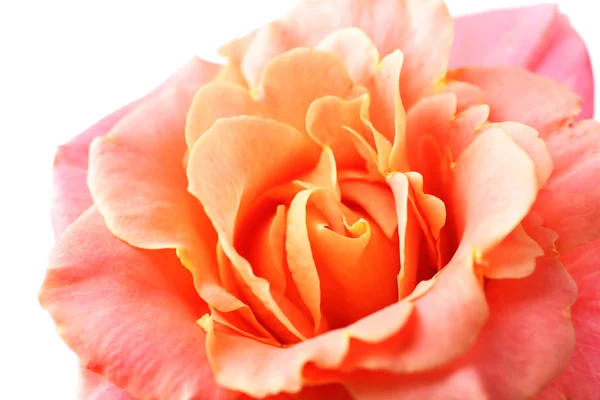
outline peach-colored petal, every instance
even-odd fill
[[[481,261],[484,266],[483,273],[485,277],[495,279],[500,279],[523,278],[530,275],[534,272],[537,257],[544,255],[544,251],[542,247],[526,233],[522,226],[518,225],[500,244],[486,254]]]
[[[443,90],[446,92],[454,93],[458,99],[457,108],[457,112],[461,112],[471,107],[483,104],[484,102],[484,95],[482,90],[478,87],[469,83],[451,80],[446,80]]]
[[[359,373],[349,375],[344,383],[357,400],[389,400],[396,399],[411,400],[434,399],[478,400],[491,399],[522,399],[531,398],[553,379],[567,364],[572,351],[574,338],[569,309],[576,297],[576,289],[572,280],[560,264],[549,259],[541,259],[533,275],[523,279],[493,280],[486,285],[486,295],[490,308],[490,318],[478,337],[475,345],[460,359],[438,370],[415,374],[394,375],[375,372],[371,374]]]
[[[375,128],[385,136],[388,140],[393,141],[396,135],[396,131],[400,129],[397,147],[404,145],[403,139],[404,129],[404,118],[405,112],[401,97],[400,82],[401,71],[404,63],[404,56],[401,52],[397,50],[382,59],[371,79],[367,84],[371,98],[369,110],[369,119]],[[400,148],[396,151],[404,151],[404,148]]]
[[[247,116],[219,120],[197,140],[190,154],[188,166],[189,191],[199,200],[217,232],[223,250],[239,277],[241,288],[253,309],[271,330],[286,341],[293,341],[304,336],[282,311],[272,294],[268,281],[255,275],[248,261],[239,254],[233,246],[236,235],[236,224],[245,220],[250,207],[266,189],[290,180],[315,166],[320,154],[319,147],[306,135],[280,122]],[[288,161],[294,159],[294,164]]]
[[[451,18],[444,3],[438,0],[308,0],[304,0],[285,17],[270,24],[258,31],[252,43],[247,47],[241,42],[227,53],[239,56],[246,49],[242,64],[243,72],[252,86],[256,86],[264,67],[272,57],[294,47],[315,46],[328,34],[338,29],[352,26],[363,30],[374,43],[380,54],[386,55],[399,48],[406,56],[408,61],[402,74],[403,100],[408,107],[421,96],[432,92],[437,81],[444,77],[451,49],[453,27]]]
[[[388,179],[388,183],[392,191],[397,219],[400,263],[401,267],[397,276],[398,286],[398,298],[402,299],[409,295],[416,287],[419,264],[420,231],[415,218],[414,212],[409,203],[409,198],[410,186],[407,177],[401,173],[393,173]]]
[[[260,115],[259,106],[250,95],[247,90],[240,86],[229,83],[219,82],[214,82],[206,85],[199,89],[194,98],[187,116],[187,122],[185,128],[185,137],[188,149],[191,149],[197,139],[219,119],[244,115]]]
[[[385,186],[380,183],[356,179],[346,179],[340,183],[342,198],[346,203],[348,201],[356,204],[366,211],[370,216],[381,228],[387,237],[392,238],[395,234],[398,224],[395,208],[394,199],[390,190]]]
[[[121,388],[118,387],[102,376],[81,366],[80,371],[77,392],[78,399],[83,400],[136,400]]]
[[[316,49],[328,52],[335,55],[343,61],[350,77],[355,84],[362,84],[368,81],[375,71],[379,58],[379,54],[376,47],[368,36],[360,29],[353,27],[349,27],[334,31],[328,35],[316,45]]]
[[[339,169],[362,169],[365,165],[365,160],[357,150],[351,133],[343,127],[351,128],[362,136],[366,136],[366,129],[360,118],[360,110],[366,100],[365,96],[350,100],[346,100],[333,96],[326,96],[313,101],[306,114],[306,129],[309,135],[318,142],[331,148],[335,157],[336,164]]]
[[[534,164],[525,151],[520,148],[506,133],[499,129],[491,129],[479,135],[458,159],[454,171],[454,181],[452,185],[452,209],[456,219],[457,234],[460,239],[459,253],[463,251],[484,253],[490,250],[512,232],[528,212],[536,198],[537,190],[537,183]]]
[[[578,287],[578,294],[577,299],[571,311],[575,332],[575,348],[569,365],[536,400],[571,399],[594,399],[597,395],[600,384],[600,327],[597,316],[600,312],[599,288],[600,280],[600,241],[595,241],[580,247],[566,254],[561,260],[575,281]]]
[[[52,214],[52,221],[56,238],[80,215],[93,203],[86,181],[87,175],[89,146],[94,138],[104,135],[110,131],[114,125],[142,104],[170,87],[185,84],[195,83],[199,85],[211,79],[216,75],[219,66],[205,61],[198,58],[194,58],[161,85],[149,94],[112,113],[78,135],[66,144],[59,147],[54,163],[54,192]]]
[[[536,170],[536,176],[538,183],[538,188],[543,187],[552,173],[553,167],[553,161],[548,151],[546,143],[538,137],[538,132],[534,129],[524,124],[513,122],[503,122],[499,123],[493,123],[483,126],[480,132],[484,132],[489,129],[500,128],[514,140],[522,149],[526,151],[534,163]]]
[[[106,377],[136,398],[192,398],[225,399],[229,394],[214,383],[204,348],[204,334],[196,325],[195,320],[208,310],[206,305],[196,294],[189,272],[182,266],[172,250],[154,251],[135,249],[112,235],[105,226],[101,215],[92,207],[73,224],[61,236],[51,259],[51,265],[40,293],[40,302],[51,314],[63,339],[79,356],[83,366]],[[120,321],[111,324],[105,321]]]
[[[597,182],[600,171],[600,123],[593,120],[586,120],[564,127],[546,138],[548,148],[555,166],[554,171],[547,184],[540,192],[534,208],[542,217],[546,226],[559,234],[557,245],[558,250],[563,253],[584,243],[598,239],[600,235],[600,187]]]
[[[594,107],[594,87],[590,59],[584,42],[570,24],[566,16],[558,12],[557,6],[549,3],[526,7],[491,11],[479,14],[455,18],[455,38],[450,65],[451,68],[470,66],[497,66],[502,65],[519,66],[561,82],[584,99],[582,106],[582,118],[592,118]]]
[[[345,209],[343,213],[347,232],[337,232],[333,230],[323,206],[316,202],[313,207],[307,209],[305,222],[312,251],[312,255],[320,277],[322,292],[321,307],[329,322],[330,328],[346,326],[395,302],[398,298],[396,279],[399,269],[398,247],[396,243],[385,237],[379,226],[359,210]]]
[[[449,78],[470,83],[479,86],[484,92],[484,100],[491,108],[490,121],[494,122],[511,121],[520,122],[536,129],[540,132],[540,137],[545,138],[547,134],[559,128],[562,124],[575,118],[581,110],[581,98],[566,87],[553,80],[516,67],[495,67],[483,68],[473,67],[456,70],[449,72]],[[515,97],[513,93],[520,93]]]
[[[258,101],[264,105],[272,117],[293,126],[300,131],[306,131],[305,123],[306,114],[312,102],[322,97],[329,95],[344,98],[351,94],[353,84],[341,60],[331,54],[309,48],[298,48],[277,56],[266,65],[262,76]]]

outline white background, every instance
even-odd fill
[[[49,220],[49,209],[51,194],[51,163],[56,147],[113,110],[149,91],[194,54],[215,60],[218,45],[245,33],[277,16],[294,2],[281,0],[160,1],[116,0],[94,1],[43,0],[37,1],[8,0],[0,2],[0,275],[0,396],[4,399],[46,399],[75,400],[76,374],[76,358],[57,337],[50,319],[37,303],[37,295],[53,240]],[[556,1],[588,43],[597,78],[596,93],[600,93],[600,38],[596,15],[589,0]],[[522,0],[448,0],[452,14],[458,15],[491,8],[527,5],[537,2]]]

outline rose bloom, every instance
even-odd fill
[[[57,242],[40,296],[41,305],[53,316],[60,335],[81,361],[80,399],[458,399],[595,399],[600,388],[599,264],[600,260],[600,125],[592,117],[593,83],[585,45],[556,7],[548,5],[494,12],[452,20],[445,5],[439,0],[305,0],[287,16],[223,47],[224,67],[195,58],[152,93],[104,119],[60,148],[56,157],[53,220]]]

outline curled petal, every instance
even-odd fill
[[[490,308],[490,318],[478,336],[475,345],[457,361],[437,370],[414,374],[383,374],[379,372],[371,374],[359,373],[351,374],[343,381],[355,398],[361,400],[383,400],[399,398],[409,400],[434,399],[442,398],[478,400],[489,399],[518,399],[531,398],[552,380],[567,364],[573,348],[574,334],[570,318],[569,307],[576,299],[576,288],[563,266],[549,259],[541,259],[533,275],[523,279],[495,280],[486,285],[486,295]],[[572,383],[573,393],[586,393],[587,386],[580,392],[576,392],[578,384]]]
[[[321,42],[317,44],[316,49],[328,52],[335,55],[343,61],[350,77],[355,84],[362,84],[368,81],[375,71],[379,58],[379,53],[370,38],[361,30],[357,28],[351,27],[337,30],[326,36]]]
[[[273,118],[293,126],[300,131],[306,131],[305,123],[306,115],[310,105],[315,100],[328,95],[344,98],[351,94],[353,84],[342,61],[331,54],[309,48],[298,48],[277,56],[266,65],[261,81],[261,93],[257,101],[262,103]]]
[[[537,183],[534,164],[527,154],[505,133],[499,129],[490,129],[480,135],[459,158],[454,169],[454,181],[452,185],[452,204],[457,225],[457,233],[460,239],[459,253],[462,251],[483,253],[487,252],[504,239],[521,221],[527,214],[536,198],[537,192]]]
[[[136,249],[114,237],[104,224],[102,216],[92,207],[62,235],[52,256],[51,265],[40,293],[40,302],[51,314],[63,339],[79,356],[83,367],[100,374],[124,389],[135,398],[171,398],[175,399],[201,397],[215,399],[226,398],[227,392],[217,386],[211,378],[211,371],[204,352],[204,333],[196,327],[196,319],[209,310],[195,292],[190,274],[180,263],[172,250],[154,251]],[[107,320],[120,322],[107,325]]]
[[[581,98],[566,87],[551,79],[537,75],[524,69],[515,67],[470,67],[448,72],[450,78],[471,83],[481,88],[484,93],[484,101],[491,107],[490,121],[495,122],[510,121],[519,122],[532,127],[539,131],[542,139],[565,123],[575,118],[581,110]],[[516,97],[511,94],[520,93]]]
[[[68,143],[59,147],[54,163],[54,194],[51,215],[56,238],[80,215],[90,207],[93,203],[87,184],[88,157],[90,144],[96,137],[105,135],[121,120],[138,107],[167,89],[171,87],[193,84],[198,86],[210,80],[217,74],[219,66],[205,61],[198,58],[194,58],[151,93],[114,112],[78,135]]]

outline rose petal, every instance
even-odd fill
[[[219,66],[205,61],[195,57],[170,78],[149,94],[114,112],[80,134],[66,144],[59,147],[54,163],[54,193],[52,211],[52,222],[56,238],[80,215],[93,203],[87,184],[88,153],[90,144],[93,139],[109,132],[115,124],[137,107],[167,88],[192,82],[199,84],[209,80],[216,75]]]
[[[598,387],[600,387],[600,375],[597,370],[600,363],[600,327],[597,321],[597,317],[600,312],[599,286],[600,278],[600,241],[595,241],[580,247],[560,258],[578,286],[578,295],[575,303],[571,310],[576,339],[574,352],[569,365],[536,400],[551,400],[557,398],[584,399],[592,399],[597,395]]]
[[[114,237],[105,226],[102,217],[94,208],[90,208],[60,238],[51,260],[51,265],[40,293],[40,302],[51,314],[63,339],[79,356],[83,366],[108,378],[136,398],[226,398],[227,392],[215,385],[204,351],[204,334],[195,324],[196,319],[209,310],[195,292],[190,274],[181,265],[172,251],[152,251],[136,249]]]
[[[540,137],[545,139],[546,135],[577,116],[581,109],[581,98],[561,84],[551,79],[537,75],[524,69],[513,67],[474,67],[456,70],[449,72],[449,78],[470,83],[480,87],[484,92],[484,101],[491,107],[490,121],[495,122],[510,121],[519,122],[537,129],[540,133]],[[520,93],[515,97],[513,93]]]
[[[569,309],[576,297],[576,289],[572,280],[560,264],[550,259],[540,260],[533,276],[522,279],[492,280],[486,286],[486,295],[490,308],[490,318],[478,337],[475,345],[464,357],[438,370],[417,374],[394,375],[377,372],[370,374],[360,373],[352,374],[343,381],[357,400],[378,400],[402,398],[408,400],[437,399],[520,399],[531,398],[553,379],[567,364],[572,351],[574,338]]]
[[[268,281],[255,275],[249,263],[234,248],[235,229],[239,221],[244,221],[252,203],[267,189],[290,180],[315,166],[320,156],[319,146],[306,135],[280,122],[247,116],[219,120],[197,140],[189,156],[188,169],[189,191],[199,200],[218,234],[220,245],[239,277],[241,288],[253,310],[259,315],[266,326],[285,341],[293,341],[304,336],[282,311],[280,306],[273,297]]]
[[[134,398],[121,388],[118,387],[102,376],[85,368],[81,367],[80,372],[78,388],[77,393],[78,399],[83,400],[135,400]]]
[[[455,37],[451,55],[450,68],[458,68],[468,66],[488,66],[509,65],[527,67],[535,62],[543,53],[549,45],[551,31],[557,15],[557,5],[542,4],[526,7],[491,11],[455,18]]]
[[[252,86],[256,86],[264,67],[272,57],[294,47],[306,46],[313,47],[328,34],[338,29],[352,26],[363,30],[374,43],[380,54],[386,55],[399,48],[406,55],[407,63],[402,75],[403,101],[408,107],[419,97],[432,91],[436,82],[444,76],[448,62],[452,42],[453,22],[444,3],[436,0],[411,0],[400,2],[396,0],[304,0],[285,17],[262,28],[248,47],[240,41],[238,46],[225,52],[238,57],[245,51],[242,66],[245,75]]]
[[[187,115],[187,122],[185,128],[185,136],[188,149],[192,148],[195,141],[219,119],[224,118],[245,115],[260,115],[259,106],[250,95],[247,90],[240,86],[229,83],[220,82],[216,82],[205,85],[197,91]]]
[[[526,151],[534,163],[536,171],[536,176],[538,183],[538,188],[544,187],[552,173],[553,167],[553,162],[548,150],[546,143],[538,137],[538,132],[534,129],[528,126],[514,122],[504,122],[500,123],[493,123],[483,126],[480,132],[482,133],[490,129],[500,128],[518,144],[522,149]]]
[[[343,63],[336,57],[331,54],[312,49],[298,48],[282,54],[272,59],[265,67],[261,81],[259,100],[276,120],[287,123],[302,131],[306,130],[305,123],[307,111],[314,100],[329,95],[345,98],[351,93],[353,85]]]
[[[379,54],[376,47],[368,36],[360,28],[350,27],[333,31],[317,44],[316,49],[324,51],[333,54],[343,61],[350,77],[355,85],[367,82],[375,71],[379,60]]]
[[[534,164],[527,154],[506,133],[498,129],[491,129],[480,134],[458,159],[454,171],[454,181],[452,185],[452,205],[456,221],[457,234],[460,239],[458,254],[462,251],[484,254],[505,238],[521,221],[527,214],[536,198],[537,186]]]
[[[366,136],[366,129],[360,118],[360,111],[367,99],[363,96],[352,100],[346,100],[333,96],[326,96],[313,101],[306,114],[306,129],[309,135],[318,142],[331,148],[335,157],[336,164],[339,169],[365,169],[365,160],[357,150],[351,133],[343,127],[351,128],[362,136]]]
[[[543,218],[545,226],[555,231],[560,235],[556,245],[560,252],[566,252],[584,243],[598,239],[600,235],[600,187],[597,183],[597,179],[600,174],[600,123],[592,120],[578,122],[571,126],[566,126],[547,137],[547,145],[555,166],[553,175],[549,179],[547,184],[540,192],[534,208]]]
[[[559,81],[584,99],[581,118],[592,118],[594,107],[594,89],[592,71],[589,57],[584,41],[571,26],[567,17],[559,13],[556,4],[542,4],[534,6],[492,11],[461,17],[455,19],[455,38],[450,65],[454,68],[469,66],[489,66],[508,65],[524,67],[532,71]]]

